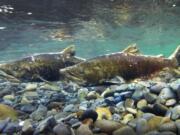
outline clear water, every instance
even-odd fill
[[[77,55],[86,58],[90,58],[95,56],[113,52],[116,52],[121,50],[130,44],[136,43],[140,49],[144,54],[154,55],[163,54],[168,57],[173,51],[180,43],[180,7],[175,5],[161,6],[163,7],[155,6],[142,6],[123,4],[125,5],[116,5],[112,7],[108,7],[100,5],[97,5],[93,15],[87,20],[83,20],[79,18],[74,18],[70,21],[66,23],[59,21],[54,21],[48,20],[44,21],[36,19],[13,19],[9,18],[0,20],[0,60],[1,62],[15,59],[36,53],[49,52],[56,52],[69,45],[72,44],[76,45]]]

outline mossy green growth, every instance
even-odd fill
[[[17,113],[14,109],[7,105],[1,104],[0,105],[0,120],[3,120],[9,117],[10,118],[13,120],[16,120],[17,118]]]

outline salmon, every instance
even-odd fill
[[[180,52],[180,45],[176,50],[174,54],[171,58],[158,57],[154,56],[149,56],[138,54],[134,54],[126,52],[126,51],[114,53],[96,57],[85,61],[75,65],[62,69],[60,69],[60,76],[63,77],[62,79],[66,81],[72,81],[80,85],[94,85],[101,84],[106,81],[115,77],[116,76],[120,76],[124,78],[125,80],[129,80],[144,76],[147,76],[151,74],[161,70],[166,67],[174,68],[175,67],[179,66],[180,58],[179,60]]]
[[[42,78],[49,81],[54,81],[59,80],[59,69],[68,67],[78,63],[84,61],[84,60],[75,56],[75,48],[74,46],[70,46],[59,52],[53,53],[49,53],[33,55],[28,57],[23,58],[19,60],[13,61],[8,63],[4,63],[0,65],[0,70],[4,72],[9,76],[12,76],[22,81],[41,81],[41,77]]]

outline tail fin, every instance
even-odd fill
[[[180,67],[180,44],[169,58],[169,59],[173,59],[171,60],[176,61],[178,67],[179,65]]]

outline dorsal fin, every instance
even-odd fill
[[[179,65],[180,67],[180,44],[175,50],[169,57],[169,59],[170,59],[176,62],[178,67]]]
[[[138,49],[136,44],[131,44],[133,45],[130,45],[121,52],[135,55],[141,54],[140,53],[139,49]]]
[[[71,45],[61,51],[61,53],[65,55],[74,56],[75,54],[75,45]]]

